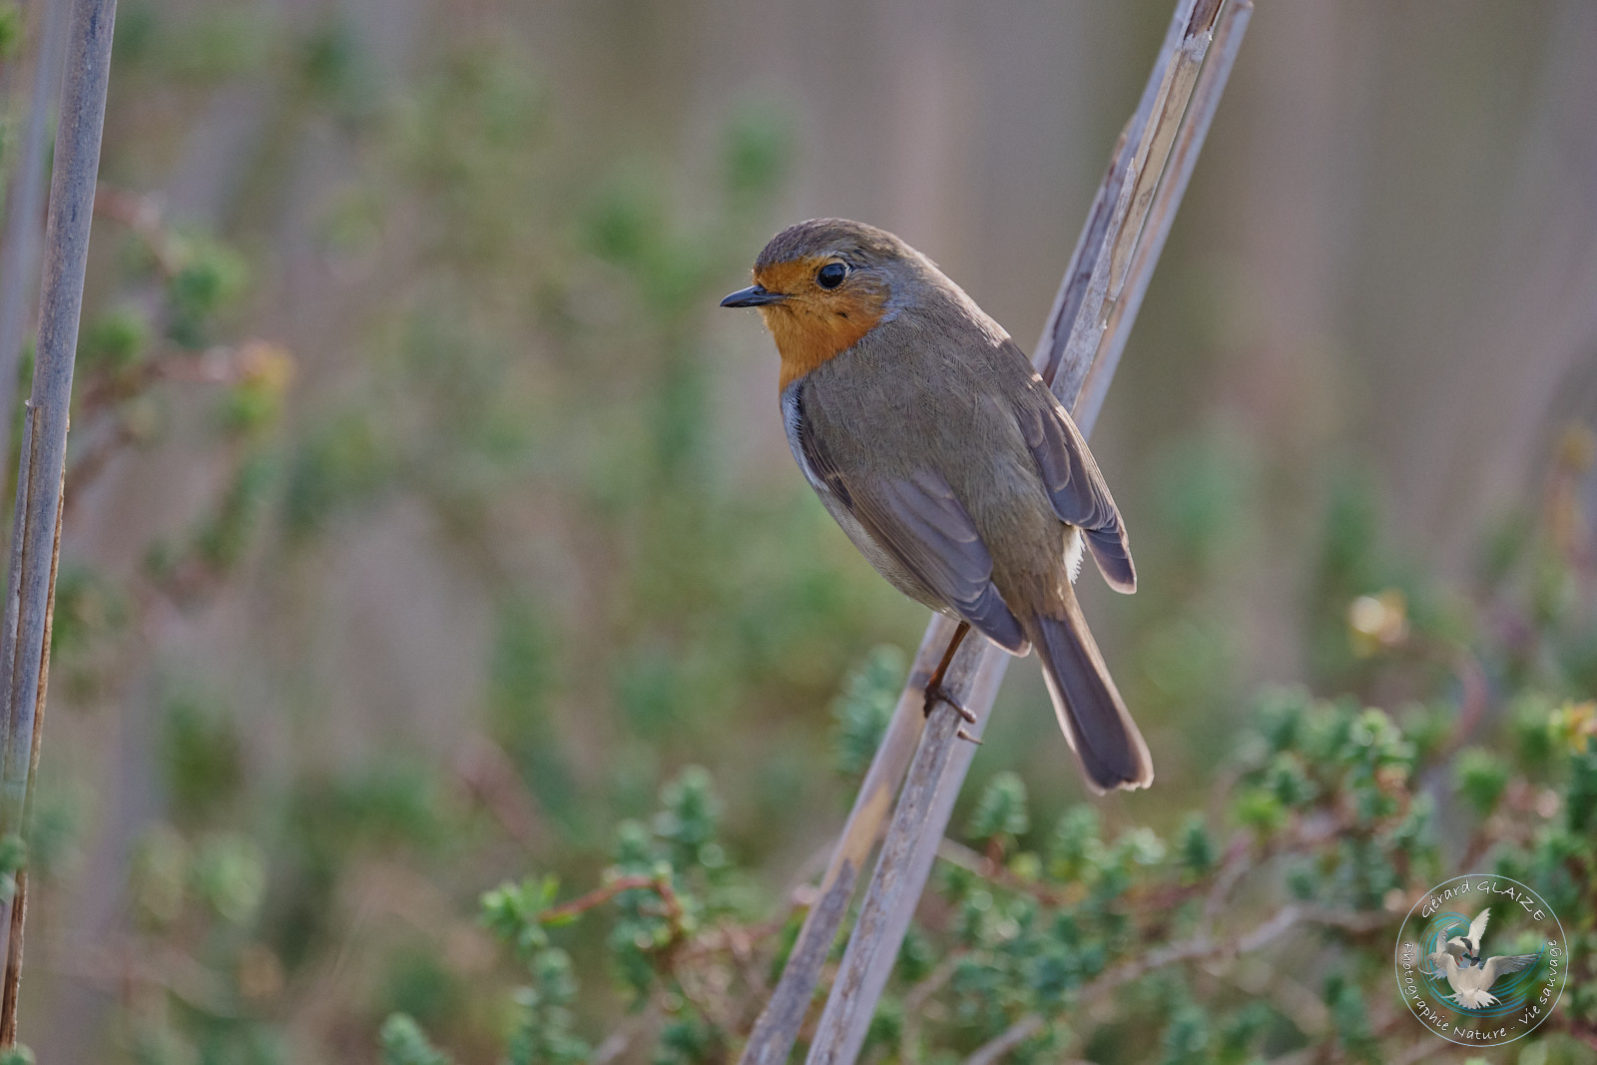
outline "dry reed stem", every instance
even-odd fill
[[[71,392],[108,83],[116,0],[72,0],[45,240],[36,364],[19,462],[18,503],[0,651],[0,697],[5,698],[3,748],[0,752],[0,835],[24,833],[47,681],[48,639],[52,617]],[[20,978],[21,900],[15,897],[0,905],[0,955],[8,959],[4,993],[0,995],[0,1036],[15,1040],[17,983]]]
[[[744,1064],[785,1062],[806,1014],[825,962],[859,880],[860,873],[885,824],[893,796],[911,760],[926,723],[923,713],[924,695],[915,678],[928,678],[957,625],[950,619],[935,614],[917,651],[910,681],[901,696],[821,880],[779,982],[758,1020],[741,1058]]]
[[[17,1037],[17,1015],[23,957],[23,935],[29,878],[26,866],[16,874],[11,910],[10,937],[3,981],[0,987],[0,1047],[15,1045]],[[54,590],[59,563],[60,537],[65,510],[64,505],[64,470],[58,493],[63,498],[58,501],[50,577],[51,600],[46,612],[43,649],[36,696],[37,711],[33,722],[28,780],[23,810],[24,826],[31,820],[39,761],[48,680],[53,622]]]
[[[1084,434],[1090,431],[1205,133],[1252,8],[1246,0],[1222,6],[1222,0],[1180,0],[1144,95],[1117,146],[1057,296],[1034,361],[1072,412]],[[848,1063],[855,1059],[923,887],[974,751],[974,744],[956,743],[959,717],[945,706],[925,726],[854,931],[810,1049],[810,1063]],[[746,1063],[785,1062],[806,1013],[826,955],[847,908],[855,877],[887,810],[881,792],[904,773],[906,738],[920,730],[920,710],[923,684],[952,631],[953,623],[938,617],[929,625],[883,745],[879,750],[778,989],[758,1021],[741,1060]],[[954,658],[944,682],[953,699],[979,715],[970,732],[979,738],[1009,656],[981,641],[969,641]],[[1204,65],[1219,20],[1225,45]]]
[[[7,183],[4,234],[0,241],[0,415],[11,418],[28,317],[27,311],[38,264],[47,173],[48,121],[60,73],[69,4],[58,1],[44,4],[36,53],[27,116],[18,140],[19,156]]]

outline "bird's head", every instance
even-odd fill
[[[721,307],[757,307],[776,342],[782,359],[781,388],[851,347],[885,320],[890,320],[914,300],[918,289],[937,273],[935,266],[891,233],[859,222],[840,219],[817,219],[793,225],[776,235],[763,249],[754,265],[754,284],[724,297]]]

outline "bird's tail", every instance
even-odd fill
[[[1089,785],[1099,793],[1117,788],[1134,789],[1148,786],[1154,777],[1148,747],[1122,701],[1071,589],[1067,585],[1065,606],[1058,616],[1032,615],[1022,623],[1041,660],[1043,671],[1061,728],[1084,769]]]
[[[1480,1009],[1495,1005],[1499,1001],[1498,997],[1484,990],[1466,989],[1448,997],[1452,998],[1463,1007],[1473,1009]]]

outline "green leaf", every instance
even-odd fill
[[[981,795],[967,827],[967,834],[978,840],[988,840],[998,837],[1017,838],[1029,830],[1026,785],[1016,773],[1005,771],[995,775]]]
[[[1495,808],[1508,783],[1511,769],[1503,759],[1482,748],[1469,748],[1458,753],[1454,769],[1454,781],[1461,795],[1480,816],[1486,816]]]
[[[860,776],[874,758],[897,702],[906,666],[903,652],[897,647],[883,645],[873,648],[845,682],[843,691],[832,707],[835,726],[834,752],[835,764],[840,772],[849,777]]]
[[[434,1047],[429,1041],[415,1020],[406,1014],[396,1013],[388,1017],[382,1025],[380,1036],[380,1052],[383,1065],[451,1065],[452,1059]]]

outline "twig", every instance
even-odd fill
[[[622,1058],[647,1028],[660,1025],[661,1015],[657,1006],[651,1003],[650,1007],[639,1012],[628,1018],[595,1048],[590,1065],[604,1065]]]
[[[106,415],[117,420],[76,454],[69,471],[76,491],[62,503],[69,514],[84,488],[92,484],[114,459],[149,435],[136,421],[120,417],[116,407],[162,383],[232,386],[253,379],[286,381],[294,371],[292,356],[278,344],[254,338],[237,346],[217,345],[198,353],[177,352],[151,357],[131,370],[103,372],[80,382],[77,408],[80,419]],[[92,432],[103,419],[89,421],[88,430]]]
[[[181,949],[129,940],[100,945],[97,949],[85,952],[46,951],[35,961],[43,970],[56,976],[68,976],[110,996],[126,996],[131,988],[146,986],[160,988],[186,1006],[219,1018],[236,1018],[242,1016],[237,994],[225,977]]]
[[[673,940],[681,938],[683,912],[680,901],[665,877],[638,874],[622,876],[567,903],[540,911],[539,918],[542,923],[557,922],[580,915],[612,899],[621,893],[632,890],[652,890],[660,897],[664,915],[671,927]]]
[[[172,352],[151,357],[132,369],[98,374],[88,379],[82,392],[80,410],[95,411],[140,394],[157,383],[171,382],[183,384],[224,385],[236,384],[253,376],[292,375],[293,357],[281,346],[270,341],[256,338],[237,345],[216,345],[199,352]]]
[[[17,1011],[22,961],[23,935],[29,877],[25,866],[16,875],[11,907],[8,950],[3,986],[0,990],[0,1046],[10,1046],[16,1043]],[[49,582],[52,593],[52,602],[46,612],[41,666],[35,702],[40,711],[35,714],[31,736],[27,786],[23,811],[24,826],[31,820],[34,797],[33,783],[37,776],[41,741],[53,628],[53,591],[57,576],[61,532],[64,509],[60,504],[60,497],[64,496],[64,473],[59,487],[55,530],[52,545]]]
[[[1211,922],[1218,917],[1235,885],[1251,868],[1255,868],[1257,859],[1249,860],[1253,855],[1250,837],[1244,833],[1237,833],[1228,846],[1224,860],[1206,897],[1204,908],[1204,919]]]
[[[758,1019],[740,1060],[745,1065],[779,1065],[785,1061],[803,1023],[830,948],[846,913],[863,866],[883,827],[893,796],[909,764],[925,724],[923,695],[913,683],[901,696],[836,845],[777,986]],[[955,623],[940,615],[933,617],[917,653],[911,678],[927,676],[954,631]]]
[[[1007,890],[1029,897],[1044,907],[1057,908],[1071,904],[1079,895],[1079,889],[1072,885],[1060,890],[1040,880],[1028,880],[1016,875],[1011,869],[990,855],[979,852],[955,840],[946,837],[938,843],[937,857],[942,861],[971,873]],[[1170,909],[1176,899],[1156,899],[1160,909]]]
[[[503,749],[489,737],[480,733],[469,734],[455,760],[455,773],[470,796],[492,814],[509,837],[528,851],[536,852],[545,834],[535,804],[524,788],[514,766]]]
[[[91,442],[80,450],[74,459],[71,469],[75,489],[79,490],[95,481],[114,457],[139,438],[139,434],[127,422],[121,422],[96,438],[91,437]],[[70,509],[72,503],[64,500],[64,509]],[[75,492],[72,500],[79,498]]]
[[[1089,433],[1147,285],[1252,10],[1247,1],[1203,0],[1181,0],[1141,103],[1123,135],[1096,200],[1036,357],[1037,366],[1052,373],[1052,388],[1072,411],[1083,434]],[[927,725],[882,848],[882,852],[810,1050],[808,1062],[841,1065],[855,1061],[922,890],[975,747],[954,742],[959,718],[945,707]],[[1008,656],[981,641],[970,641],[955,658],[943,683],[954,700],[979,716],[969,731],[979,739]],[[1223,42],[1207,63],[1203,62],[1214,38]],[[780,1055],[744,1060],[779,1061]]]
[[[1136,241],[1128,278],[1110,294],[1114,301],[1103,327],[1103,338],[1076,399],[1072,414],[1084,433],[1095,422],[1145,296],[1150,278],[1165,244],[1222,95],[1253,11],[1252,0],[1229,0],[1217,17],[1204,24],[1196,12],[1193,25],[1212,25],[1212,53],[1197,73],[1178,138],[1167,158],[1167,172],[1143,220],[1140,240]],[[1168,101],[1166,114],[1173,122],[1183,115],[1168,110],[1176,101]],[[1219,0],[1205,0],[1199,7],[1219,7]],[[1190,37],[1182,46],[1184,52],[1193,47]],[[1054,390],[1064,395],[1056,381]]]
[[[1017,1047],[1043,1030],[1046,1022],[1038,1015],[1029,1013],[1013,1024],[1001,1034],[981,1046],[966,1059],[965,1065],[995,1065]]]
[[[968,955],[968,951],[957,950],[949,953],[921,980],[904,995],[902,1005],[903,1022],[900,1037],[900,1061],[910,1062],[918,1060],[921,1056],[917,1045],[920,1033],[920,1016],[927,1002],[947,985]]]
[[[166,225],[161,208],[157,201],[146,195],[102,183],[98,188],[94,203],[94,214],[125,226],[142,241],[150,253],[157,269],[163,277],[170,279],[181,270],[182,253],[179,245]]]
[[[1331,1036],[1334,1025],[1331,1012],[1318,991],[1311,988],[1280,967],[1272,966],[1249,973],[1238,971],[1238,967],[1208,966],[1205,971],[1230,983],[1252,999],[1270,1002],[1281,1016],[1290,1018],[1293,1026],[1311,1043],[1323,1042]]]
[[[1158,969],[1179,963],[1217,958],[1232,958],[1260,950],[1300,924],[1317,924],[1361,933],[1386,928],[1391,917],[1383,912],[1347,913],[1288,904],[1259,924],[1233,939],[1216,940],[1206,933],[1152,951],[1109,970],[1084,986],[1078,994],[1078,1003],[1090,1003]],[[1046,1022],[1040,1015],[1028,1014],[976,1051],[965,1063],[995,1063],[1015,1047],[1042,1030]]]
[[[26,332],[27,312],[39,256],[45,186],[48,119],[59,78],[65,40],[68,4],[58,1],[43,4],[43,24],[36,55],[27,119],[19,140],[20,158],[7,186],[4,236],[0,241],[0,425],[9,425],[14,405],[20,358]]]
[[[0,833],[22,833],[34,778],[32,770],[47,678],[48,633],[51,622],[71,390],[108,83],[115,0],[73,0],[46,231],[37,360],[24,435],[27,447],[19,459],[19,504],[5,612],[7,627],[0,640],[8,654],[0,656],[0,695],[6,700],[3,755],[0,759]],[[0,954],[8,959],[0,1018],[0,1035],[15,1040],[16,985],[20,979],[21,930],[19,899],[0,906]]]

